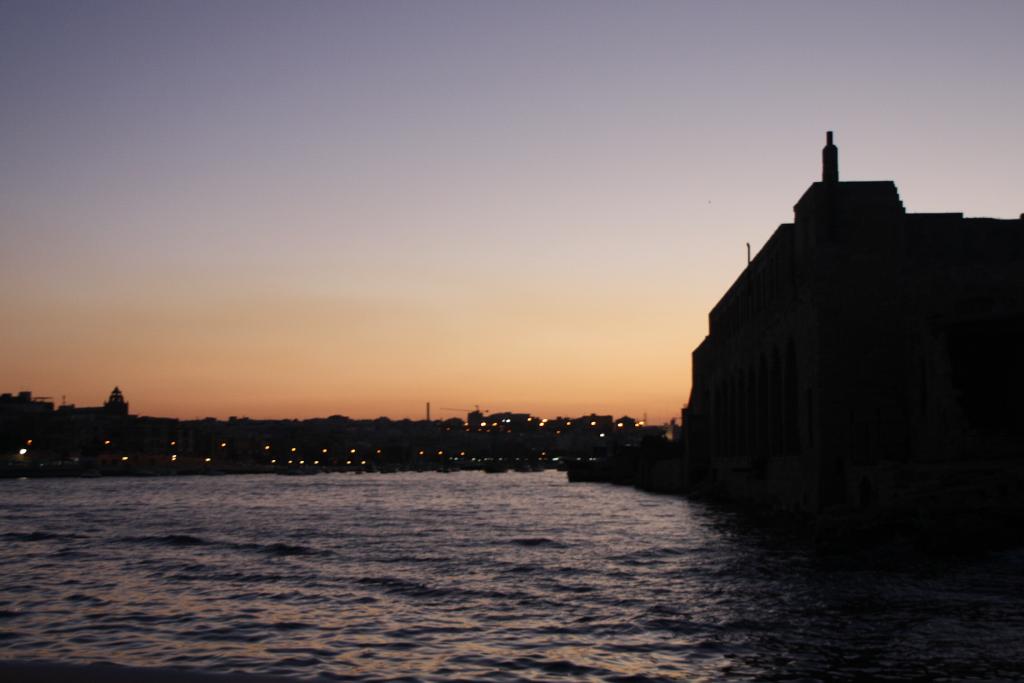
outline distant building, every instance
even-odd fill
[[[200,473],[209,471],[266,472],[295,466],[356,468],[482,468],[487,460],[502,459],[532,468],[573,458],[592,457],[597,448],[605,450],[608,443],[626,448],[638,443],[648,434],[629,417],[619,419],[624,425],[613,435],[603,427],[612,421],[610,416],[547,420],[524,413],[503,412],[486,415],[478,410],[469,414],[470,424],[456,418],[445,420],[353,420],[339,415],[303,420],[256,420],[245,418],[183,420],[129,414],[127,401],[117,386],[102,406],[77,407],[64,402],[56,409],[49,399],[32,396],[30,392],[0,394],[0,477],[25,476],[76,476],[83,469],[108,474]]]
[[[837,151],[830,132],[823,154],[823,180],[812,184],[795,206],[795,222],[781,225],[709,314],[709,334],[693,353],[693,384],[683,428],[691,481],[705,474],[710,486],[732,498],[814,513],[829,508],[871,509],[895,505],[914,496],[949,496],[951,481],[971,489],[969,496],[1013,495],[1007,488],[1020,487],[1024,455],[1024,283],[1024,221],[965,217],[961,214],[907,214],[893,182],[840,182]]]
[[[22,391],[16,394],[6,393],[0,394],[0,418],[8,417],[21,416],[28,414],[45,414],[53,411],[54,406],[47,396],[34,398],[31,391]]]
[[[103,406],[104,411],[108,413],[125,416],[128,415],[128,404],[125,400],[119,387],[115,386],[108,399]]]
[[[64,404],[59,407],[60,412],[82,416],[87,415],[95,415],[113,417],[124,417],[128,416],[128,405],[119,387],[115,386],[108,398],[102,406],[78,407],[72,404]]]

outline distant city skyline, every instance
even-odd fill
[[[423,417],[424,407],[511,410],[551,417],[596,412],[666,421],[678,415],[690,392],[690,353],[707,333],[707,312],[744,268],[748,241],[755,253],[792,212],[792,203],[819,175],[823,131],[835,130],[843,180],[895,180],[908,212],[963,211],[972,216],[1015,218],[1022,213],[1024,137],[1020,128],[1023,4],[1007,2],[781,3],[403,3],[5,3],[0,7],[0,87],[5,101],[0,140],[0,317],[3,321],[0,391],[26,390],[83,405],[99,405],[118,384],[136,413],[173,417]]]
[[[356,417],[339,413],[316,415],[299,418],[287,415],[257,418],[249,415],[233,414],[215,419],[268,420],[316,419],[342,417],[358,420],[384,419],[443,422],[453,418],[476,427],[471,418],[475,415],[486,417],[510,415],[524,416],[541,421],[558,418],[574,420],[600,416],[613,420],[624,418],[634,419],[641,426],[661,427],[677,419],[671,418],[662,424],[648,423],[646,412],[634,413],[602,413],[592,410],[582,410],[576,413],[545,416],[503,407],[490,408],[475,405],[461,408],[437,407],[428,402],[422,406],[422,414],[396,417],[377,415]],[[0,403],[24,407],[32,406],[31,413],[48,413],[65,407],[73,414],[88,412],[110,412],[129,417],[171,419],[184,421],[209,419],[217,416],[199,415],[188,417],[142,413],[133,408],[129,411],[130,404],[119,386],[115,386],[104,399],[84,402],[72,401],[67,395],[55,396],[37,394],[28,388],[15,391],[0,391]]]

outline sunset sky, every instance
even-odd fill
[[[835,130],[842,179],[894,179],[909,212],[960,211],[972,216],[1017,217],[1024,209],[1024,2],[423,2],[47,2],[0,2],[0,392],[26,390],[83,405],[99,405],[116,383],[137,414],[183,417],[421,416],[428,400],[436,417],[460,416],[442,408],[527,411],[548,416],[598,412],[670,419],[687,402],[691,352],[707,332],[707,312],[745,266],[745,242],[759,249],[819,172],[825,130]]]

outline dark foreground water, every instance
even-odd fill
[[[742,523],[729,513],[668,497],[603,485],[567,484],[562,473],[323,475],[311,477],[249,476],[0,481],[0,660],[29,659],[348,679],[708,680],[729,677],[766,679],[1024,679],[1024,550],[957,559],[931,559],[893,548],[841,558],[817,558],[797,541]]]

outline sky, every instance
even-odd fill
[[[118,384],[136,414],[181,417],[422,417],[428,400],[436,417],[457,417],[467,408],[524,411],[548,417],[595,412],[668,421],[689,399],[691,351],[707,333],[707,313],[746,265],[746,243],[759,250],[819,172],[825,130],[835,130],[842,180],[895,180],[908,211],[1016,218],[1024,211],[1024,86],[1024,2],[536,2],[87,1],[1,0],[0,22],[0,391],[23,391],[95,406]]]

